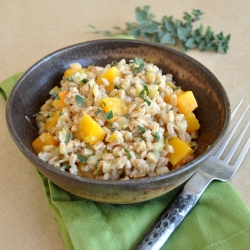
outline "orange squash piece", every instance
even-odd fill
[[[87,114],[84,114],[82,118],[80,120],[77,132],[76,133],[77,136],[81,139],[87,143],[92,144],[94,144],[98,142],[99,141],[103,141],[103,140],[106,135],[106,131],[94,120]]]
[[[46,121],[45,126],[44,124],[44,128],[46,131],[50,131],[50,129],[54,127],[56,124],[59,117],[59,113],[58,111],[54,111],[51,116],[52,117],[49,117]]]
[[[200,125],[198,120],[193,112],[191,112],[189,113],[184,115],[187,122],[188,126],[186,131],[189,133],[190,133],[194,132],[200,128]]]
[[[42,151],[44,146],[51,145],[57,146],[59,145],[58,142],[56,142],[50,133],[42,133],[41,135],[32,142],[32,146],[37,154],[41,152]]]
[[[87,69],[85,68],[75,69],[77,68],[71,68],[67,69],[64,73],[64,77],[67,78],[68,78],[72,75],[73,75],[78,72],[81,73],[86,73]]]
[[[186,114],[187,114],[195,110],[198,106],[198,105],[192,91],[187,91],[182,93],[177,96],[177,104],[181,113]]]
[[[171,139],[170,139],[168,143],[173,147],[174,151],[174,153],[172,154],[169,153],[167,156],[169,160],[173,166],[173,168],[185,158],[183,157],[189,156],[187,155],[191,155],[195,152],[194,151],[189,145],[190,144],[176,137],[175,137]]]
[[[67,106],[67,105],[64,101],[64,99],[66,95],[68,92],[69,91],[63,91],[58,93],[60,99],[58,100],[54,100],[52,104],[53,106],[54,107],[58,109],[60,111],[62,111],[63,108]]]
[[[115,90],[114,89],[114,85],[113,81],[116,76],[122,77],[122,75],[120,71],[115,67],[112,67],[107,70],[101,75],[97,78],[97,82],[99,85],[103,85],[102,78],[104,78],[109,82],[109,86],[105,86],[105,89],[109,91]]]
[[[113,115],[113,118],[109,119],[109,121],[113,121],[117,119],[118,117],[122,116],[127,113],[128,109],[125,102],[120,98],[116,97],[106,97],[101,99],[100,99],[99,103],[98,103],[100,107],[104,110],[105,113],[112,111]]]

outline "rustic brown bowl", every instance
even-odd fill
[[[22,152],[34,165],[39,171],[55,184],[69,192],[87,199],[100,202],[118,204],[135,203],[151,199],[167,193],[190,178],[199,167],[211,154],[213,150],[223,137],[229,125],[230,111],[230,104],[226,93],[222,85],[210,71],[201,64],[187,55],[167,47],[151,43],[133,40],[116,40],[105,39],[81,43],[61,49],[43,58],[26,71],[13,88],[7,103],[6,116],[9,131],[15,142]],[[73,175],[54,168],[38,158],[31,145],[32,141],[38,136],[38,128],[33,115],[38,112],[40,107],[49,97],[49,92],[54,86],[59,84],[64,72],[72,62],[79,62],[84,68],[91,64],[103,66],[115,60],[120,60],[124,58],[128,60],[136,57],[154,63],[166,73],[171,73],[176,83],[184,89],[193,91],[199,105],[196,111],[196,115],[201,123],[198,140],[199,148],[193,161],[181,168],[159,176],[123,181],[119,180],[107,181],[95,180]]]

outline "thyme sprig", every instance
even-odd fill
[[[163,16],[160,22],[155,20],[155,15],[149,11],[151,7],[147,5],[143,7],[136,7],[135,11],[136,21],[138,22],[126,22],[126,27],[125,29],[115,26],[113,32],[107,30],[99,31],[92,25],[88,25],[95,30],[93,33],[98,34],[102,34],[106,36],[111,36],[117,38],[139,38],[149,41],[166,45],[177,45],[185,52],[189,49],[199,48],[202,51],[211,50],[215,52],[222,52],[226,53],[228,49],[228,44],[230,40],[230,34],[225,36],[222,32],[215,34],[209,25],[205,30],[202,24],[197,28],[193,30],[193,23],[199,21],[204,13],[200,10],[194,8],[191,13],[184,12],[183,20],[176,20],[171,16]]]

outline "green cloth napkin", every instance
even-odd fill
[[[94,250],[126,250],[131,248],[135,244],[154,221],[160,213],[178,191],[178,188],[169,193],[153,200],[136,204],[124,205],[115,205],[93,202],[73,195],[63,190],[51,182],[40,173],[38,172],[43,184],[47,200],[56,221],[59,230],[62,236],[67,249],[83,250],[87,249]],[[206,190],[196,206],[192,210],[182,223],[171,236],[162,248],[164,250],[181,249],[214,249],[222,250],[239,249],[244,250],[250,249],[250,210],[230,184],[214,181]],[[12,87],[21,74],[21,72],[7,79],[0,83],[0,93],[7,97]]]

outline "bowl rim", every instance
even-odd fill
[[[74,44],[56,50],[48,54],[29,67],[17,81],[10,93],[6,106],[6,119],[9,132],[18,147],[31,162],[33,161],[38,165],[50,172],[54,174],[59,175],[69,180],[88,184],[97,185],[115,186],[118,184],[122,187],[124,186],[143,183],[145,184],[159,181],[175,179],[179,175],[186,173],[193,172],[194,166],[198,166],[211,155],[214,150],[226,133],[229,127],[231,111],[229,99],[227,94],[222,84],[212,72],[202,64],[195,59],[188,55],[175,49],[159,44],[145,41],[122,39],[97,39]],[[88,46],[92,44],[99,45],[107,43],[115,43],[113,42],[140,45],[146,45],[165,50],[182,57],[189,61],[210,76],[219,86],[221,93],[223,94],[226,111],[224,124],[221,132],[219,136],[211,146],[202,154],[188,163],[183,167],[170,171],[167,173],[150,177],[145,177],[136,179],[122,180],[98,180],[75,175],[65,172],[55,168],[43,161],[33,152],[24,145],[15,131],[11,121],[11,107],[14,100],[14,95],[22,81],[34,70],[52,57],[64,52],[80,47]],[[195,171],[197,171],[199,167],[197,167]]]

